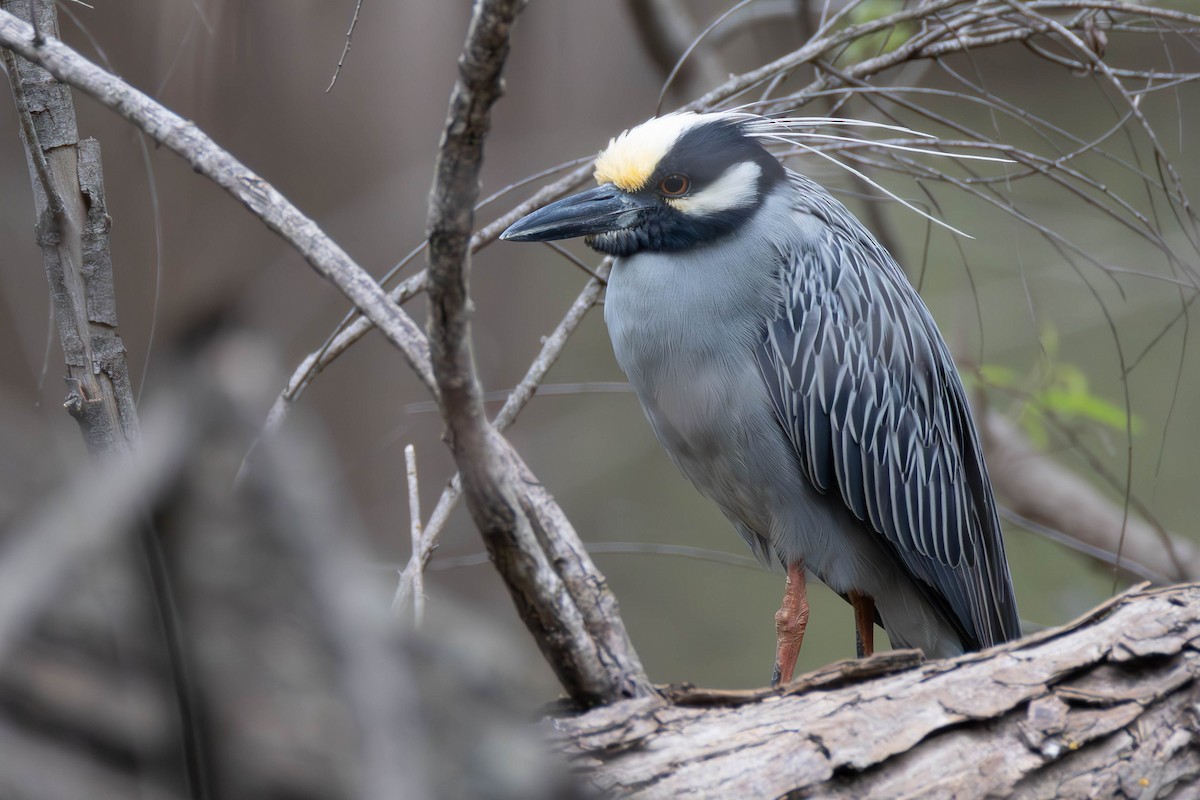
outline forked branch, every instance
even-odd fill
[[[435,167],[428,222],[429,256],[428,282],[431,356],[440,395],[440,408],[470,511],[521,615],[566,689],[576,700],[588,704],[650,693],[649,682],[615,611],[615,602],[569,523],[487,419],[471,346],[469,278],[470,239],[484,142],[490,125],[490,109],[501,93],[501,73],[508,50],[508,36],[516,16],[525,5],[524,0],[481,0],[475,6]],[[518,488],[533,483],[533,498]],[[539,514],[531,500],[544,508]]]

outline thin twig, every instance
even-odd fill
[[[421,567],[425,543],[422,533],[422,527],[417,467],[414,446],[410,444],[405,447],[404,452],[406,467],[409,504],[411,551],[410,562],[415,560],[418,565],[413,574],[412,585],[413,609],[414,624],[419,628],[423,621],[425,604],[422,571]]]
[[[443,491],[435,508],[423,530],[419,546],[415,548],[400,575],[396,592],[392,604],[393,616],[402,617],[409,602],[415,598],[419,577],[428,566],[433,553],[436,548],[436,543],[461,497],[462,490],[460,476],[456,473]]]
[[[278,428],[286,417],[291,406],[303,393],[314,378],[342,354],[374,328],[374,324],[366,317],[346,318],[337,332],[330,336],[322,346],[304,359],[293,372],[286,386],[274,403],[264,424],[264,434]],[[587,165],[576,169],[561,179],[542,188],[531,197],[477,232],[472,238],[470,250],[473,254],[497,239],[500,233],[519,218],[576,187],[591,174],[590,157]],[[388,296],[398,305],[402,305],[425,290],[427,274],[425,270],[421,270],[390,291]],[[427,242],[412,252],[405,260],[424,251]]]
[[[541,350],[518,385],[504,395],[505,403],[492,422],[498,432],[503,432],[515,421],[520,412],[541,388],[543,379],[565,348],[571,336],[590,310],[599,301],[611,264],[610,260],[605,260],[596,271],[598,276],[588,283],[551,334],[545,339]],[[456,473],[440,497],[434,511],[424,529],[420,562],[409,561],[402,574],[392,607],[400,614],[414,591],[413,584],[417,573],[427,567],[437,542],[461,496],[461,477]],[[483,396],[485,402],[490,401],[490,393]],[[439,410],[436,402],[431,410]]]
[[[346,33],[344,46],[338,61],[333,75],[330,82],[325,91],[327,94],[331,91],[339,76],[346,58],[351,48],[352,40],[359,18],[363,0],[356,0],[352,19],[349,27]]]
[[[692,37],[690,42],[679,55],[663,83],[658,96],[655,107],[655,115],[660,114],[665,97],[675,78],[693,53],[704,41],[706,37],[724,21],[754,0],[741,0],[722,13],[698,34]]]

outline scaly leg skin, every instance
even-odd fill
[[[856,630],[856,643],[857,657],[862,658],[873,655],[874,650],[873,643],[875,608],[873,598],[855,591],[851,590],[848,595],[854,610]]]
[[[806,595],[805,573],[803,562],[796,562],[788,566],[786,587],[781,607],[775,616],[777,636],[777,650],[771,685],[775,687],[791,681],[794,673],[799,652],[809,617],[809,608]]]

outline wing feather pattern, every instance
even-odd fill
[[[1019,623],[990,483],[962,385],[948,350],[927,310],[894,260],[850,213],[818,185],[799,175],[788,175],[798,193],[797,215],[815,215],[822,223],[818,240],[798,238],[780,251],[782,298],[776,317],[767,324],[758,358],[781,424],[794,447],[807,479],[821,492],[838,495],[855,516],[893,545],[901,565],[951,611],[969,647],[982,647],[1019,637]]]

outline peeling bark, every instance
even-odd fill
[[[1127,593],[1070,625],[981,653],[921,664],[916,653],[901,650],[858,662],[843,662],[803,677],[782,691],[718,692],[670,688],[661,697],[627,701],[554,722],[553,742],[591,784],[622,797],[809,797],[858,799],[1000,797],[1036,798],[1193,797],[1200,793],[1200,687],[1200,584],[1185,585]]]
[[[80,141],[70,87],[38,65],[4,50],[3,55],[21,124],[21,137],[29,160],[37,219],[36,230],[65,359],[68,389],[63,406],[77,421],[91,453],[126,451],[138,443],[138,423],[123,343],[117,333],[117,317],[109,238],[110,220],[106,209],[99,143],[94,138]],[[55,37],[58,33],[57,18],[53,2],[35,5],[39,30]],[[2,0],[0,8],[28,20],[31,11],[29,0]]]

